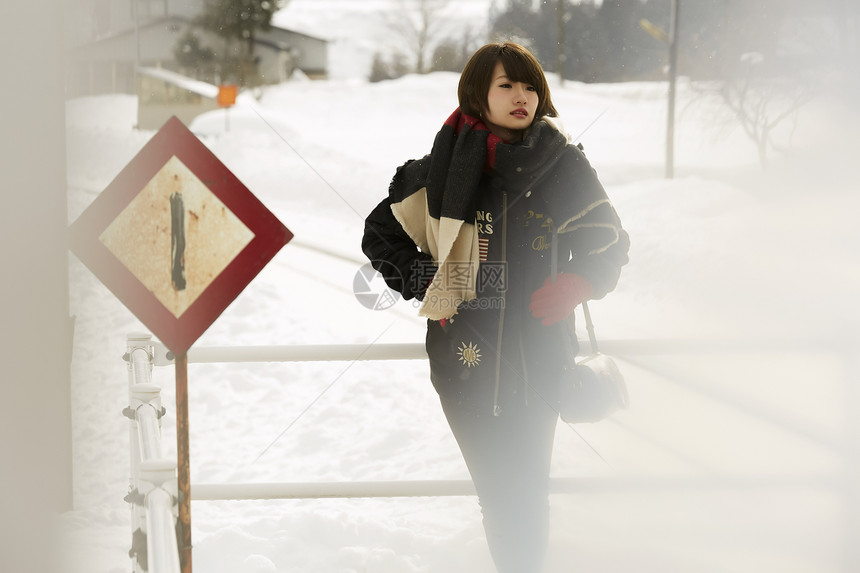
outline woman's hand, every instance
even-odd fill
[[[555,281],[548,277],[541,288],[532,293],[529,309],[533,317],[543,319],[541,324],[548,326],[567,318],[573,311],[576,306],[590,298],[592,293],[592,286],[586,279],[576,274],[566,273],[558,273]]]

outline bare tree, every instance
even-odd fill
[[[782,151],[783,149],[775,135],[775,129],[788,120],[796,121],[799,110],[813,99],[815,94],[809,82],[804,82],[800,77],[778,77],[768,78],[755,75],[756,69],[761,63],[761,55],[752,53],[743,55],[742,61],[747,70],[745,75],[736,79],[729,79],[722,82],[719,92],[724,102],[733,113],[746,134],[756,145],[760,164],[764,169],[767,164],[769,150]]]
[[[399,0],[398,9],[388,19],[389,26],[403,39],[410,54],[413,58],[415,72],[421,74],[426,73],[430,70],[429,58],[436,46],[444,38],[443,31],[445,27],[445,11],[452,0]]]
[[[458,72],[462,71],[471,56],[480,44],[480,37],[474,33],[472,27],[467,27],[463,29],[459,38],[449,36],[437,43],[433,51],[432,57],[432,61],[429,66],[429,71],[445,71]]]
[[[193,19],[192,26],[179,39],[174,47],[175,58],[182,66],[201,79],[219,82],[231,79],[243,85],[253,85],[260,82],[254,53],[255,39],[259,33],[270,30],[272,17],[281,8],[287,5],[290,0],[203,0],[201,13]],[[223,44],[215,47],[203,45],[203,39],[197,34],[200,30],[208,32],[211,37],[219,38]]]

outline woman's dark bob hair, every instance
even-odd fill
[[[531,85],[536,91],[539,100],[535,118],[539,119],[545,116],[556,117],[558,113],[551,100],[549,87],[542,68],[537,60],[525,47],[513,42],[490,43],[478,49],[469,60],[461,75],[458,88],[459,105],[462,112],[475,117],[481,117],[488,107],[488,95],[496,62],[501,62],[509,79],[514,82],[521,82]]]

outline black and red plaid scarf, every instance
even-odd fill
[[[425,295],[419,314],[435,320],[449,318],[455,314],[460,303],[476,298],[475,283],[479,258],[479,245],[475,219],[479,197],[481,177],[486,173],[502,180],[505,189],[516,194],[525,192],[549,174],[569,146],[568,137],[548,118],[536,120],[526,133],[523,142],[507,143],[492,133],[480,119],[462,113],[458,108],[445,122],[437,134],[430,154],[419,160],[411,161],[399,168],[390,185],[389,196],[392,212],[403,228],[421,250],[431,254],[438,269]],[[579,220],[594,209],[587,195],[577,195],[582,201],[569,201],[573,194],[565,186],[564,197],[549,201],[556,204],[557,220],[565,224]],[[464,264],[471,270],[467,280],[462,279]]]

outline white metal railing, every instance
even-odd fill
[[[372,345],[356,344],[305,345],[274,345],[231,347],[193,347],[187,351],[188,363],[292,362],[315,361],[365,361],[427,359],[424,343],[377,343]],[[787,340],[783,341],[758,341],[747,343],[729,340],[716,340],[702,341],[686,339],[671,340],[603,340],[600,344],[602,352],[617,356],[632,355],[665,354],[669,348],[669,354],[719,354],[728,351],[736,352],[789,351],[816,351],[824,345],[820,342]],[[157,340],[154,344],[153,365],[158,366],[173,365],[173,355]]]
[[[860,490],[854,477],[860,477],[860,464],[854,464],[845,475],[770,476],[758,478],[751,476],[722,476],[630,478],[552,478],[550,484],[553,493],[572,493],[618,491],[749,490],[783,488],[834,488],[845,492],[849,515],[860,514]],[[361,482],[192,484],[191,500],[228,500],[438,496],[474,496],[474,488],[470,480],[424,480]],[[398,360],[426,358],[425,345],[418,343],[374,344],[225,347],[192,348],[188,353],[188,362],[195,363]],[[601,350],[616,356],[701,354],[781,352],[824,352],[845,358],[847,384],[849,388],[858,371],[858,361],[853,342],[838,344],[827,341],[770,340],[766,341],[695,341],[690,339],[654,341],[613,340],[601,341]],[[796,424],[797,420],[786,420],[747,406],[748,413],[804,436],[818,438],[816,442],[838,451],[844,446],[823,438]],[[131,353],[131,336],[129,340],[130,354],[149,361],[149,365],[166,366],[173,364],[173,356],[164,346],[147,336],[144,341],[147,353]],[[853,571],[853,564],[860,563],[860,553],[851,542],[846,549],[846,571]],[[852,448],[860,444],[860,422],[845,437]],[[175,538],[173,546],[149,549],[149,556],[165,553],[177,556]],[[710,398],[730,404],[731,398],[710,389],[706,393]],[[860,530],[860,519],[852,519],[846,528],[849,536]],[[138,426],[149,428],[152,424],[148,413],[139,417]],[[170,518],[162,511],[157,518],[173,524],[174,514]],[[170,483],[173,490],[162,488],[166,491],[175,491],[175,478],[160,483]],[[140,369],[134,360],[130,360],[130,370]],[[851,392],[851,396],[860,400],[860,392]],[[140,451],[148,450],[148,446],[141,441]]]
[[[474,495],[474,488],[470,480],[412,480],[408,481],[280,483],[195,483],[191,489],[191,500],[309,499],[330,498],[451,496]],[[190,349],[187,354],[189,363],[216,363],[404,360],[427,358],[424,343],[377,343],[372,344],[292,345],[288,346],[200,347]],[[818,340],[716,340],[669,339],[665,340],[601,340],[601,350],[615,356],[626,356],[702,354],[834,351],[831,342]],[[844,480],[828,475],[799,477],[770,477],[760,485],[754,477],[708,479],[704,477],[673,479],[624,478],[618,479],[603,478],[598,482],[580,478],[551,478],[550,485],[552,492],[639,490],[653,491],[695,488],[704,489],[770,487],[804,487],[814,484],[835,486],[843,484]],[[801,435],[831,449],[838,449],[839,445],[798,424],[797,420],[782,419],[769,411],[749,405],[740,405],[714,388],[708,388],[706,394],[711,399],[738,407],[785,430]],[[173,364],[173,355],[162,345],[155,341],[153,362],[157,367]]]
[[[299,499],[424,497],[467,496],[476,495],[472,480],[401,480],[397,481],[380,481],[285,483],[204,483],[192,484],[192,501]],[[623,491],[636,491],[645,493],[741,489],[771,491],[788,488],[829,487],[839,487],[845,485],[843,481],[831,475],[815,475],[779,478],[774,476],[729,478],[723,476],[692,478],[651,477],[550,478],[550,493],[601,493]]]
[[[351,344],[271,346],[221,347],[209,347],[192,348],[187,351],[188,363],[262,362],[345,361],[365,361],[427,359],[424,343],[379,343],[371,345]],[[173,365],[173,354],[157,341],[154,346],[153,365],[159,366]]]
[[[129,392],[129,406],[124,412],[130,420],[130,492],[127,498],[131,505],[133,568],[135,572],[166,573],[179,573],[180,567],[176,534],[177,498],[176,460],[163,458],[161,442],[161,418],[164,412],[161,399],[161,388],[151,382],[152,367],[155,348],[150,334],[130,334],[127,339],[127,351],[125,357],[128,364]]]

